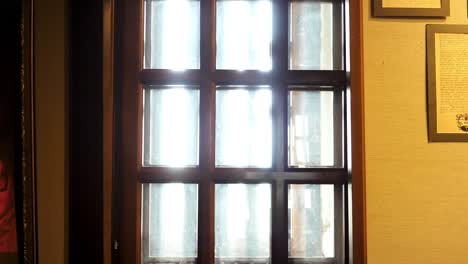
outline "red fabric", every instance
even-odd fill
[[[13,179],[12,175],[7,175],[5,172],[3,163],[0,159],[0,253],[13,252],[17,252],[17,245],[16,222],[14,193]]]

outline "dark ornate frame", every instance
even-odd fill
[[[22,140],[21,187],[22,192],[21,211],[22,220],[21,221],[22,225],[18,227],[20,240],[19,251],[20,263],[27,264],[37,264],[37,245],[36,188],[35,165],[35,129],[34,96],[34,73],[33,28],[33,0],[22,0],[22,7],[21,32],[21,47],[22,51],[21,74],[21,136]]]

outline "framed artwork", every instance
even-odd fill
[[[1,92],[5,93],[0,98],[0,189],[0,262],[9,264],[18,262],[18,222],[17,216],[19,205],[16,198],[17,186],[20,178],[15,176],[18,171],[17,160],[15,160],[16,151],[15,138],[15,132],[13,124],[15,117],[10,114],[14,112],[14,101],[10,100],[14,95],[13,90],[8,88]]]
[[[427,98],[429,142],[468,142],[468,30],[468,25],[426,25],[427,63]]]
[[[450,15],[450,0],[373,0],[373,15],[376,17],[445,17]]]
[[[6,48],[2,63],[2,83],[0,99],[0,263],[5,264],[37,264],[36,249],[36,218],[34,162],[34,112],[33,97],[34,91],[32,81],[33,65],[32,61],[33,55],[32,44],[32,0],[13,1],[9,12],[3,17],[5,21],[4,25],[6,29],[4,33]]]

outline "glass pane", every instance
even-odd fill
[[[145,27],[144,68],[181,70],[186,69],[197,69],[200,67],[199,38],[200,2],[195,0],[145,0]]]
[[[289,256],[293,258],[334,258],[334,185],[288,185],[288,212]]]
[[[333,1],[322,1],[294,1],[290,3],[290,20],[289,39],[290,43],[289,66],[291,70],[338,70],[342,68],[341,61],[341,45],[334,44],[340,44],[341,32],[334,36],[334,26],[335,21],[340,21],[340,18],[333,18]]]
[[[216,166],[221,167],[271,167],[272,157],[272,117],[271,113],[272,101],[271,89],[265,88],[251,90],[245,89],[217,90],[216,95]]]
[[[216,64],[218,69],[235,69],[239,70],[252,69],[266,71],[271,70],[271,51],[272,27],[272,12],[271,1],[259,0],[217,0],[217,26],[216,30],[217,38]]]
[[[215,255],[216,263],[223,263],[223,261],[247,261],[244,263],[269,263],[270,257],[271,201],[270,184],[217,184],[215,188]]]
[[[290,91],[289,96],[289,126],[288,130],[289,138],[289,166],[302,168],[324,166],[334,166],[334,132],[333,91]]]
[[[199,90],[195,89],[197,87],[177,86],[145,86],[144,111],[144,166],[167,166],[171,167],[194,166],[198,165],[198,150],[199,146],[198,142],[199,126]]]
[[[184,261],[183,263],[194,263],[197,256],[198,201],[198,190],[196,184],[190,184],[173,183],[169,184],[143,184],[143,249],[144,263],[162,262],[170,260],[180,263]]]

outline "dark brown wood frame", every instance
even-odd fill
[[[121,120],[115,116],[121,116],[121,92],[122,80],[119,74],[123,69],[122,58],[115,56],[123,47],[121,35],[123,22],[122,9],[126,6],[120,1],[109,0],[104,3],[104,15],[101,8],[103,1],[84,0],[71,2],[72,27],[71,36],[73,46],[71,52],[71,71],[73,83],[71,93],[70,122],[80,128],[81,133],[69,136],[72,143],[70,149],[71,160],[70,191],[70,238],[69,259],[70,263],[116,263],[134,263],[136,248],[129,254],[124,248],[132,248],[136,241],[136,235],[127,232],[137,227],[137,219],[118,220],[122,218],[122,209],[135,209],[134,201],[120,198],[131,193],[135,193],[136,185],[128,181],[121,182],[119,157],[114,154],[123,146],[117,141],[112,139],[112,146],[104,145],[102,136],[109,136],[105,131],[114,130],[114,137],[122,137],[118,129]],[[349,32],[350,50],[349,54],[351,67],[350,76],[351,89],[350,98],[352,161],[352,178],[349,177],[347,192],[349,199],[346,205],[349,213],[345,220],[352,229],[345,234],[349,243],[345,250],[350,263],[367,264],[366,251],[365,171],[363,80],[363,49],[362,30],[363,9],[361,0],[345,0],[350,16]],[[101,77],[108,81],[110,76],[114,87],[102,87]],[[99,124],[101,111],[105,111],[103,118],[114,121],[103,123],[104,132]],[[101,170],[99,165],[101,161],[99,157],[103,157],[106,161],[107,169]],[[100,87],[104,90],[104,108],[100,100]],[[126,192],[117,192],[125,183],[130,185]],[[98,213],[101,206],[105,207],[104,216]],[[103,33],[99,28],[100,21],[104,21]],[[81,6],[86,6],[85,10],[94,10],[90,12],[82,12]],[[102,226],[112,226],[112,231]],[[103,180],[104,190],[99,186]],[[90,158],[81,158],[92,153]],[[71,221],[75,218],[86,221]],[[108,200],[112,195],[112,203]]]
[[[114,160],[112,153],[108,153],[108,148],[104,151],[109,134],[104,135],[103,127],[109,124],[104,122],[104,117],[109,118],[107,112],[108,107],[103,105],[104,98],[108,98],[109,94],[103,85],[104,81],[104,72],[113,71],[103,60],[109,56],[108,50],[113,52],[112,45],[104,47],[104,25],[104,1],[100,0],[69,1],[69,31],[68,39],[69,55],[68,59],[70,69],[69,82],[67,94],[68,102],[68,129],[69,171],[68,184],[69,188],[68,215],[68,236],[69,246],[67,254],[69,263],[90,263],[103,264],[105,254],[109,262],[109,253],[111,246],[108,236],[108,224],[110,211],[112,207],[109,203],[108,198],[112,185],[104,175],[108,175],[108,159]],[[105,121],[113,121],[111,117]],[[106,28],[106,34],[110,29]]]
[[[115,25],[114,14],[114,0],[103,0],[103,38],[102,42],[103,52],[102,57],[103,61],[102,70],[103,78],[102,87],[103,99],[102,103],[103,119],[103,129],[102,133],[103,139],[102,145],[103,149],[103,188],[102,192],[103,206],[103,214],[102,223],[103,227],[102,248],[104,249],[102,263],[105,264],[112,264],[113,231],[112,220],[114,211],[113,208],[113,177],[115,169],[114,160],[114,147],[115,143],[114,130],[115,125],[114,118],[115,109],[114,108],[114,56],[114,29]]]
[[[362,0],[348,0],[349,8],[349,40],[350,50],[349,54],[350,62],[350,88],[351,140],[351,172],[352,176],[348,185],[351,203],[349,203],[349,219],[352,230],[349,235],[349,244],[351,248],[349,249],[350,263],[357,264],[367,264],[366,203],[366,181],[365,176],[366,172],[365,159],[365,127],[364,123],[365,117],[364,92],[363,27],[363,4]]]
[[[441,8],[387,8],[382,5],[383,0],[373,0],[373,15],[376,17],[445,17],[450,15],[450,0],[441,0]]]
[[[468,133],[438,133],[437,128],[437,96],[436,69],[435,58],[436,60],[435,47],[435,33],[468,34],[468,25],[428,25],[426,26],[427,64],[427,101],[428,123],[428,136],[430,142],[468,142]]]
[[[215,57],[213,48],[215,42],[214,33],[214,0],[201,0],[201,25],[202,42],[200,56],[203,60],[199,71],[186,71],[182,74],[161,70],[142,70],[142,34],[141,29],[143,4],[139,6],[132,1],[117,1],[116,12],[118,19],[116,32],[125,32],[125,36],[117,39],[120,47],[117,48],[116,71],[118,76],[123,76],[120,82],[114,82],[121,94],[117,97],[122,98],[120,110],[121,124],[125,124],[120,131],[121,133],[118,148],[121,152],[118,158],[121,162],[119,182],[114,188],[119,188],[120,213],[119,232],[116,236],[119,241],[119,260],[123,263],[140,263],[141,251],[139,243],[140,215],[128,212],[141,212],[140,198],[141,194],[141,185],[137,182],[166,182],[173,181],[172,174],[178,174],[177,182],[195,182],[199,184],[199,254],[198,263],[212,263],[214,259],[214,234],[209,230],[214,224],[214,183],[241,182],[251,183],[262,182],[272,182],[273,204],[272,227],[277,231],[272,234],[272,261],[279,263],[287,263],[287,240],[284,236],[287,232],[285,228],[287,222],[286,197],[288,184],[323,183],[336,184],[338,201],[345,207],[344,201],[349,196],[348,188],[342,188],[348,183],[347,159],[342,169],[325,169],[321,168],[304,170],[287,168],[287,156],[285,143],[287,128],[284,117],[286,105],[283,101],[287,96],[286,85],[304,84],[313,85],[326,85],[336,87],[343,87],[347,84],[346,71],[287,71],[287,52],[282,52],[280,56],[274,57],[273,65],[281,65],[269,73],[253,71],[245,71],[241,74],[233,71],[214,70]],[[214,124],[214,96],[216,88],[214,83],[273,84],[274,102],[278,114],[273,122],[278,129],[274,135],[276,144],[272,169],[223,169],[215,168],[213,163],[214,149],[203,146],[213,146]],[[141,136],[142,122],[135,117],[141,116],[142,84],[165,84],[175,80],[200,84],[201,124],[208,124],[201,127],[200,150],[200,164],[198,169],[180,169],[150,168],[141,166]],[[278,29],[277,41],[272,50],[287,50],[287,18],[288,2],[277,0],[274,4],[274,27]],[[342,217],[337,217],[337,226],[343,226],[349,216],[345,213]],[[355,250],[361,250],[363,243],[358,243],[357,247],[353,247],[355,259],[362,254]],[[346,230],[337,230],[337,235],[351,239]],[[336,256],[349,263],[348,253],[344,253]],[[338,251],[349,251],[348,247],[338,245]],[[352,3],[350,9],[358,13],[362,12]],[[345,210],[337,206],[337,216]],[[340,143],[345,153],[348,144]],[[140,43],[132,41],[140,38]],[[365,238],[356,233],[357,238]],[[359,198],[352,203],[363,200]],[[359,213],[361,206],[355,210]],[[364,189],[356,188],[357,192]],[[335,107],[342,107],[337,103]]]

